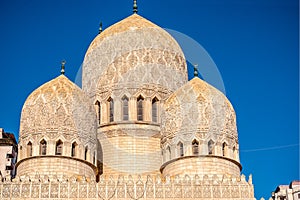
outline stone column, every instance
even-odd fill
[[[148,122],[152,121],[152,102],[150,97],[146,97],[144,101],[144,103],[143,108],[144,106],[143,113],[144,111],[143,121],[147,121]]]
[[[122,121],[122,101],[121,103],[120,99],[114,99],[114,121]]]

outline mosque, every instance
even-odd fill
[[[195,77],[188,82],[187,65],[184,54],[175,39],[163,29],[137,14],[137,4],[134,0],[133,14],[99,33],[91,43],[84,57],[82,73],[82,88],[78,87],[64,75],[64,63],[62,63],[61,75],[44,84],[32,92],[25,101],[21,114],[18,150],[17,175],[13,180],[7,175],[0,184],[0,199],[125,199],[194,199],[255,200],[251,175],[247,180],[241,173],[242,168],[239,158],[239,146],[235,112],[230,102],[222,92],[197,77],[197,69],[195,68]]]

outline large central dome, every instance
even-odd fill
[[[82,85],[83,89],[93,101],[97,109],[98,119],[99,124],[98,129],[98,138],[103,148],[104,174],[113,173],[158,173],[158,170],[162,163],[160,144],[160,104],[166,99],[175,91],[187,82],[187,69],[185,57],[180,47],[174,38],[163,29],[146,19],[136,14],[134,14],[108,28],[97,36],[91,44],[87,51],[83,64],[83,68]],[[152,163],[147,166],[145,168],[145,163]]]
[[[83,65],[83,74],[82,83],[83,89],[90,97],[94,97],[97,89],[103,90],[107,87],[111,88],[120,88],[129,87],[140,88],[148,84],[153,84],[162,88],[168,91],[174,91],[181,86],[187,81],[187,70],[186,63],[183,52],[174,38],[163,29],[146,19],[136,14],[134,14],[108,28],[97,36],[88,48]]]

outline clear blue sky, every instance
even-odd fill
[[[295,179],[299,179],[299,146],[295,145],[299,143],[299,13],[297,0],[195,0],[188,1],[169,0],[139,0],[139,14],[149,19],[164,28],[172,29],[186,34],[194,39],[204,47],[216,63],[224,81],[227,95],[234,107],[237,115],[240,149],[240,156],[243,167],[242,173],[248,175],[252,172],[255,189],[255,196],[268,198],[271,192],[279,184],[286,184]],[[0,49],[1,63],[0,72],[1,76],[0,93],[0,127],[18,135],[21,108],[26,98],[32,91],[45,82],[59,75],[61,59],[67,59],[66,74],[73,81],[82,62],[85,52],[92,39],[97,35],[99,21],[103,21],[104,28],[126,17],[132,13],[132,0],[117,0],[113,1],[95,0],[86,1],[72,0],[36,0],[20,1],[0,1]]]

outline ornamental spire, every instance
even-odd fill
[[[198,68],[197,70],[198,64],[194,64],[193,67],[194,65],[194,77],[198,77]]]
[[[99,34],[103,31],[102,26],[102,20],[100,23],[99,30]]]
[[[135,13],[135,15],[138,11],[137,0],[134,0],[133,9],[133,13]]]
[[[65,74],[65,66],[66,62],[67,61],[63,60],[61,62],[61,74]]]

